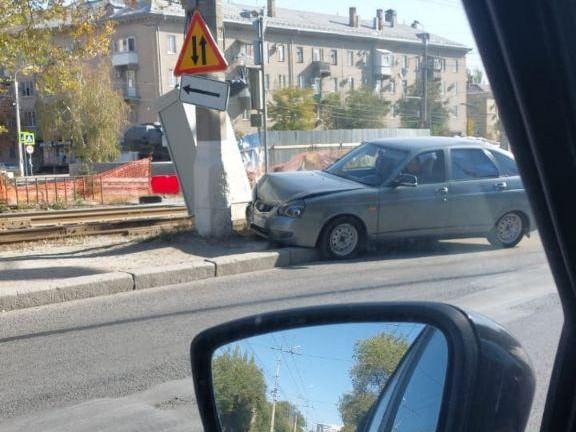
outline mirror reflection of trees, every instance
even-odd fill
[[[356,342],[353,355],[354,363],[349,372],[353,389],[341,397],[339,403],[339,409],[344,425],[342,432],[353,432],[360,430],[360,426],[386,384],[388,380],[409,348],[409,342],[402,337],[386,333],[381,334]]]
[[[223,432],[270,432],[271,421],[272,402],[266,398],[267,390],[266,381],[262,370],[256,363],[253,356],[237,347],[219,352],[212,365],[213,381],[216,404]],[[301,412],[290,402],[280,400],[276,402],[274,425],[274,432],[305,432],[305,419]]]

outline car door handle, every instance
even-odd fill
[[[506,182],[499,182],[494,184],[494,188],[499,191],[505,190],[509,187],[508,186]]]
[[[448,187],[442,187],[438,189],[437,190],[436,192],[440,195],[442,200],[445,201],[447,201],[447,196],[449,191]]]

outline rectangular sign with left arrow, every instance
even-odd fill
[[[181,79],[180,88],[180,98],[181,102],[187,103],[221,111],[226,111],[229,98],[230,88],[229,83],[198,76],[183,75]]]

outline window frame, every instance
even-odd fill
[[[335,66],[338,65],[338,50],[336,49],[331,49],[330,52],[330,64]]]
[[[499,177],[504,177],[508,178],[513,177],[520,176],[518,166],[515,159],[514,158],[507,155],[506,154],[495,149],[494,150],[490,149],[492,150],[488,150],[488,152],[492,158],[493,158],[496,165],[499,173]],[[498,154],[505,158],[510,159],[514,164],[516,168],[516,174],[506,174],[502,171],[504,171],[495,155],[496,154]]]
[[[501,177],[501,175],[498,164],[496,163],[495,158],[491,155],[489,151],[482,147],[470,146],[456,146],[450,148],[448,154],[448,161],[447,182],[465,182],[478,181],[493,180],[497,179]],[[478,150],[482,151],[494,166],[498,175],[494,177],[487,177],[463,179],[455,179],[452,168],[452,152],[455,150]]]
[[[167,37],[167,54],[177,54],[177,46],[176,35],[174,34],[168,34]],[[173,44],[170,42],[173,41]]]
[[[277,49],[277,56],[278,62],[284,62],[286,61],[286,57],[285,46],[284,44],[278,44]]]
[[[446,150],[441,148],[434,149],[427,149],[416,153],[407,159],[398,172],[398,174],[402,174],[406,167],[414,158],[419,157],[427,153],[441,153],[443,158],[444,166],[444,178],[442,181],[431,183],[418,183],[418,185],[438,185],[447,183],[450,177],[449,176],[448,156]]]
[[[297,46],[296,49],[296,63],[302,64],[303,62],[304,64],[304,48],[301,46]]]

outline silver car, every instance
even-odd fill
[[[325,257],[350,258],[361,252],[367,241],[404,237],[433,237],[438,238],[487,237],[491,244],[501,247],[514,247],[535,226],[528,201],[512,155],[495,146],[474,139],[437,137],[386,139],[364,143],[347,154],[323,171],[305,171],[276,173],[261,177],[253,191],[253,200],[247,208],[247,217],[251,228],[259,234],[276,241],[291,245],[319,248]]]

